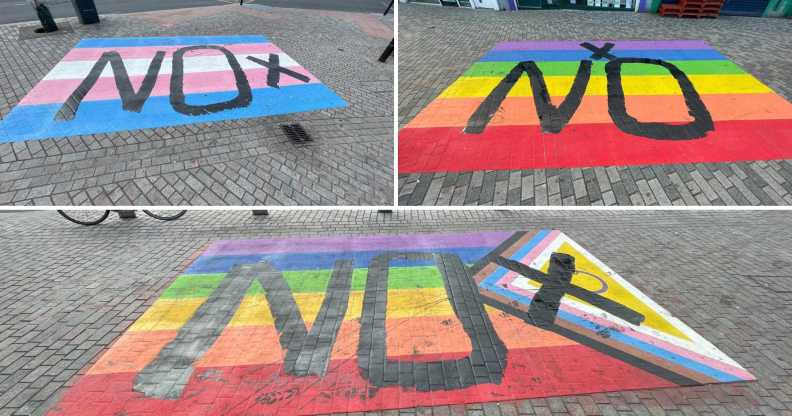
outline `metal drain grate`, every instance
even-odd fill
[[[313,139],[298,122],[295,124],[286,124],[280,125],[280,127],[288,138],[293,141],[303,143],[301,142],[313,141]]]

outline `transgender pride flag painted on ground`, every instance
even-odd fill
[[[226,36],[111,38],[82,39],[19,103],[0,123],[0,142],[100,133],[292,113],[347,106],[345,101],[265,37],[258,35]]]

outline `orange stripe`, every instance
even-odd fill
[[[472,351],[471,342],[458,319],[454,315],[444,316],[421,316],[406,318],[390,319],[386,320],[388,356],[392,359],[408,357],[413,360],[434,359],[432,354],[467,356]],[[195,363],[195,367],[221,367],[247,365],[281,364],[285,355],[280,346],[277,330],[271,325],[250,325],[246,326],[228,326],[204,356]],[[124,333],[87,373],[100,374],[129,372],[137,373],[154,360],[161,350],[176,337],[178,331],[141,331]],[[572,345],[576,343],[559,335],[534,327],[517,318],[490,307],[486,307],[496,332],[508,349],[530,348]],[[331,356],[332,360],[352,359],[356,357],[359,338],[360,323],[354,320],[345,322],[341,325]]]
[[[421,355],[459,353],[464,356],[472,351],[471,343],[460,321],[453,315],[449,316],[425,316],[395,319],[388,319],[386,323],[387,337],[386,343],[387,347],[387,353],[389,357],[399,356],[404,357],[408,356],[414,360],[421,361]]]
[[[792,105],[779,95],[771,93],[759,94],[718,94],[701,96],[714,121],[731,120],[792,119]],[[408,124],[407,128],[444,127],[463,127],[484,98],[458,98],[456,99],[437,99],[431,103]],[[646,122],[686,122],[691,120],[682,96],[629,96],[626,100],[628,112],[639,120]],[[488,125],[494,126],[539,125],[532,97],[507,97]],[[587,124],[612,123],[608,110],[607,103],[608,98],[604,96],[586,96],[569,124]],[[552,101],[557,105],[564,97],[552,97]]]
[[[195,367],[213,367],[247,365],[274,364],[283,362],[284,355],[279,343],[279,337],[273,325],[257,325],[255,326],[227,326],[209,350],[195,363]]]
[[[508,350],[527,348],[536,348],[553,347],[569,345],[576,345],[576,342],[553,332],[547,331],[527,323],[521,319],[496,309],[489,306],[484,306],[498,335],[503,341]]]
[[[177,336],[177,331],[166,330],[168,331],[143,331],[139,332],[129,331],[123,334],[111,347],[106,353],[102,355],[94,365],[88,370],[87,374],[99,374],[133,372],[139,372],[150,362],[154,360],[161,350]]]

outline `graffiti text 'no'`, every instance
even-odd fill
[[[670,140],[684,140],[700,138],[715,128],[710,114],[692,83],[683,71],[673,64],[659,59],[616,57],[610,53],[615,44],[607,42],[601,48],[585,42],[579,45],[593,52],[590,59],[598,60],[604,58],[609,61],[604,65],[607,79],[608,109],[611,118],[618,128],[629,134],[655,139]],[[524,71],[529,78],[536,110],[542,131],[549,133],[558,133],[565,127],[580,105],[591,76],[592,60],[581,60],[569,92],[559,106],[552,105],[543,74],[534,61],[523,61],[516,64],[483,101],[468,120],[464,132],[470,134],[482,133]],[[641,64],[656,65],[665,68],[676,81],[681,91],[689,113],[693,120],[685,124],[674,124],[654,122],[642,122],[629,115],[626,108],[624,90],[622,85],[621,72],[623,64]]]
[[[221,46],[213,45],[196,45],[179,48],[173,53],[170,83],[170,103],[174,110],[182,114],[193,116],[212,113],[249,106],[253,98],[252,90],[248,79],[239,62],[231,51]],[[149,65],[140,87],[135,92],[123,60],[117,51],[108,51],[103,53],[93,66],[88,74],[64,103],[55,116],[55,120],[73,120],[80,104],[99,79],[108,64],[111,68],[124,111],[140,113],[152,92],[165,57],[165,51],[157,51]],[[237,94],[234,98],[221,102],[202,105],[191,105],[186,102],[184,88],[184,54],[201,49],[210,49],[220,51],[225,57],[234,75]],[[266,83],[268,87],[279,88],[281,73],[308,84],[310,78],[280,65],[279,54],[269,53],[269,62],[252,56],[246,56],[247,59],[268,69]]]

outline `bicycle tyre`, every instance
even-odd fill
[[[170,221],[175,220],[183,216],[187,211],[183,210],[174,215],[170,216],[159,215],[152,212],[148,210],[144,210],[142,211],[151,217],[164,221]]]
[[[89,221],[79,220],[70,216],[62,210],[56,210],[61,216],[74,223],[81,225],[89,226],[96,225],[102,222],[107,219],[110,213],[110,210],[105,210],[102,216],[95,220]]]

